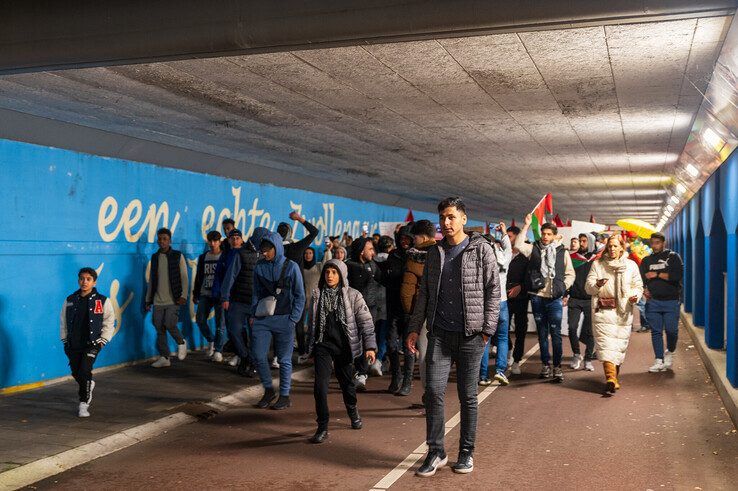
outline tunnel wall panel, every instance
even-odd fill
[[[76,276],[78,269],[88,265],[101,271],[96,288],[111,299],[116,310],[116,337],[101,353],[96,368],[155,356],[155,333],[148,314],[144,315],[145,271],[151,254],[157,250],[155,232],[162,225],[173,229],[173,247],[185,252],[190,266],[190,282],[192,286],[197,256],[205,249],[204,235],[228,216],[234,216],[246,236],[256,225],[274,229],[293,210],[299,211],[320,229],[319,246],[327,235],[340,235],[345,229],[356,238],[365,222],[373,233],[382,221],[404,221],[409,210],[318,193],[247,182],[0,139],[0,207],[0,333],[0,388],[41,381],[69,374],[59,335],[59,313],[65,297],[77,289]],[[180,315],[184,333],[191,347],[205,344],[193,322],[195,308],[190,299]],[[415,219],[427,218],[437,222],[437,215],[415,212]],[[304,228],[297,223],[296,238],[304,236]]]

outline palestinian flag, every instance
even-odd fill
[[[535,240],[540,240],[540,228],[545,222],[545,213],[553,213],[552,195],[549,193],[544,196],[532,212],[532,218],[531,229],[534,235]]]
[[[588,259],[578,252],[577,252],[569,254],[571,258],[573,265],[573,267],[576,269],[584,264],[588,263]]]
[[[561,219],[559,215],[560,214],[556,214],[553,220],[554,225],[555,225],[558,227],[565,227],[565,225],[563,221]]]

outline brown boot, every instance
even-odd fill
[[[619,379],[620,365],[617,365],[616,368],[616,372],[615,389],[618,390],[622,387],[621,386],[619,382]]]
[[[617,370],[614,363],[605,361],[607,362],[603,362],[607,385],[607,393],[612,394],[616,393],[617,381]]]

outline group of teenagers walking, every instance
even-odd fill
[[[476,434],[478,385],[489,385],[489,350],[497,351],[493,378],[507,386],[507,372],[520,375],[530,301],[538,333],[542,367],[540,377],[563,383],[561,322],[564,303],[568,303],[574,360],[589,369],[594,356],[603,362],[607,394],[612,395],[620,388],[619,369],[625,357],[632,326],[633,309],[644,294],[656,358],[652,372],[670,368],[676,346],[682,260],[664,247],[665,237],[657,233],[651,237],[652,254],[639,266],[628,258],[628,244],[621,234],[610,235],[598,247],[594,236],[584,237],[583,248],[572,252],[563,246],[555,224],[543,223],[537,241],[526,241],[532,217],[528,215],[522,230],[500,224],[493,235],[465,231],[467,216],[463,200],[453,196],[437,204],[441,240],[435,241],[436,226],[425,219],[397,229],[394,238],[363,236],[352,241],[327,239],[324,259],[319,264],[312,246],[318,230],[295,213],[290,217],[304,224],[309,234],[301,241],[291,242],[292,230],[285,222],[274,232],[258,227],[246,241],[231,219],[224,222],[225,242],[216,230],[207,235],[209,249],[199,257],[193,293],[199,327],[208,341],[208,355],[220,362],[227,341],[231,344],[238,372],[249,377],[258,374],[265,393],[255,406],[279,410],[289,408],[293,352],[296,343],[301,360],[313,360],[315,371],[314,393],[317,429],[309,441],[320,444],[328,439],[329,411],[327,399],[331,374],[335,372],[352,429],[364,426],[357,408],[357,392],[366,384],[366,376],[388,359],[391,376],[389,391],[403,397],[411,393],[415,362],[419,363],[426,419],[428,454],[415,475],[429,477],[446,464],[444,406],[449,374],[455,365],[461,416],[459,454],[451,469],[457,473],[472,473]],[[92,366],[99,352],[113,337],[114,314],[110,301],[96,290],[96,270],[84,267],[78,274],[79,289],[67,298],[61,311],[61,338],[79,389],[79,417],[88,417],[93,390]],[[171,248],[171,231],[162,228],[158,234],[159,249],[152,257],[145,307],[151,308],[160,356],[152,365],[160,369],[171,364],[167,332],[178,342],[177,358],[184,359],[188,348],[177,326],[179,307],[186,302],[187,271],[182,253]],[[511,320],[515,323],[515,343],[510,361],[507,355],[513,344],[508,333]],[[272,385],[271,365],[279,365],[279,387]],[[214,309],[216,329],[211,333],[207,320]],[[579,356],[579,341],[586,345],[585,357]],[[663,329],[667,334],[667,353],[663,347]]]

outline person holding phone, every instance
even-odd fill
[[[372,316],[361,293],[348,286],[348,269],[343,261],[331,259],[323,266],[318,286],[311,292],[310,313],[310,320],[308,332],[308,352],[315,362],[315,374],[314,391],[318,428],[309,441],[316,444],[323,443],[328,436],[329,411],[327,397],[331,372],[335,371],[342,393],[345,406],[353,429],[360,430],[363,425],[357,409],[357,399],[354,381],[354,359],[364,357],[369,364],[373,364],[376,360],[377,347]]]
[[[593,263],[585,284],[586,293],[592,296],[592,329],[595,341],[595,349],[598,359],[603,362],[606,379],[606,394],[613,395],[621,387],[618,379],[620,367],[624,360],[630,337],[634,306],[643,294],[643,285],[638,265],[627,257],[625,243],[621,235],[615,234],[608,239],[603,256]]]

